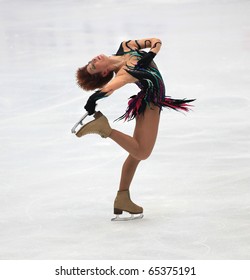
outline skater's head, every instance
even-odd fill
[[[78,69],[76,74],[77,82],[78,85],[85,90],[94,90],[102,87],[109,82],[112,78],[114,74],[114,72],[109,70],[107,56],[103,55],[99,55],[91,60],[87,65]]]

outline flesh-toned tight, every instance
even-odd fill
[[[150,155],[154,147],[158,131],[159,121],[160,119],[159,108],[150,103],[150,107],[146,107],[144,114],[136,118],[136,123],[134,131],[133,137],[127,135],[119,131],[113,129],[109,137],[127,151],[129,155],[123,164],[119,189],[120,191],[129,189],[132,180],[139,162],[148,158]]]

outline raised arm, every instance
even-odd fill
[[[146,53],[143,56],[137,63],[136,68],[139,69],[144,69],[148,68],[156,55],[160,50],[162,43],[160,39],[156,38],[149,38],[145,39],[124,41],[122,45],[124,52],[131,50],[139,50],[149,48],[151,49]]]
[[[150,51],[156,54],[159,52],[162,44],[161,40],[157,38],[148,38],[144,39],[134,40],[124,41],[122,44],[124,51],[134,50],[138,50],[143,49],[150,48],[149,52]]]

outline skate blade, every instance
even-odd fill
[[[81,128],[77,130],[77,128],[79,125],[83,125],[83,123],[82,123],[84,119],[88,116],[88,112],[84,114],[79,121],[75,124],[71,130],[72,133],[74,134],[78,133],[76,132],[79,131]]]
[[[111,219],[111,221],[129,221],[131,220],[142,219],[144,216],[142,213],[138,215],[133,214],[132,213],[130,217],[120,217],[120,215],[116,215],[116,217]]]

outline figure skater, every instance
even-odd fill
[[[83,67],[78,69],[76,76],[78,85],[85,90],[96,90],[89,98],[85,106],[88,115],[94,115],[94,119],[82,127],[76,134],[79,137],[92,133],[97,134],[104,138],[108,137],[114,141],[129,153],[128,157],[123,164],[119,188],[114,203],[114,213],[116,216],[115,220],[124,220],[119,216],[124,211],[132,214],[129,219],[142,218],[143,208],[137,205],[131,201],[130,196],[129,189],[137,167],[141,160],[147,159],[150,155],[155,144],[162,107],[167,107],[175,110],[188,111],[190,104],[194,99],[189,100],[183,99],[175,99],[165,96],[165,89],[162,77],[153,59],[160,50],[162,45],[161,40],[156,38],[146,38],[148,39],[132,40],[122,42],[116,54],[109,56],[102,54],[95,57],[88,64]],[[95,112],[96,103],[98,100],[109,96],[116,90],[124,86],[129,83],[135,83],[140,89],[139,93],[130,97],[126,111],[118,120],[130,120],[135,119],[135,125],[133,137],[111,128],[107,118],[100,112]],[[142,49],[150,49],[148,52],[142,51]]]

